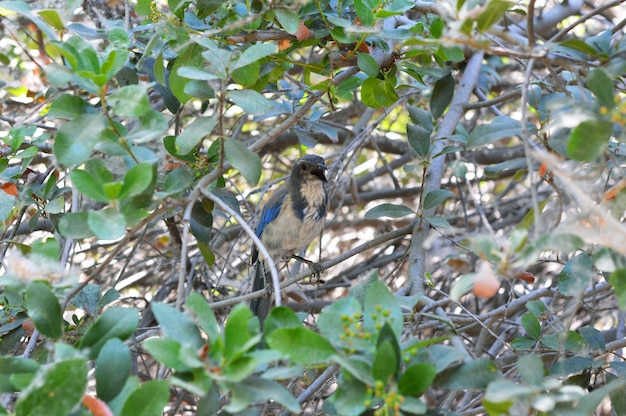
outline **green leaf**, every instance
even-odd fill
[[[179,136],[177,136],[175,141],[176,145],[176,151],[183,155],[190,153],[201,141],[205,137],[211,134],[216,124],[217,120],[216,116],[210,117],[201,117],[197,118],[188,126],[184,130]]]
[[[390,341],[386,340],[379,345],[372,366],[372,372],[376,381],[381,381],[385,384],[389,382],[389,378],[395,373],[399,363],[398,359],[399,357],[395,355],[394,349]]]
[[[541,388],[543,384],[545,371],[544,370],[543,363],[538,356],[529,354],[520,357],[517,364],[518,371],[523,381],[524,382],[533,386]]]
[[[257,84],[261,76],[261,64],[257,61],[245,66],[235,69],[231,74],[233,81],[245,87],[252,87]]]
[[[436,368],[436,372],[438,373],[444,370],[454,363],[460,362],[466,358],[466,354],[462,352],[458,349],[447,345],[435,344],[428,350],[433,359],[433,362]]]
[[[573,331],[568,330],[564,330],[559,332],[543,336],[541,339],[541,343],[546,347],[551,349],[560,351],[564,349],[568,351],[577,352],[581,352],[587,349],[588,346],[584,338],[579,334]]]
[[[425,128],[419,125],[407,124],[407,134],[409,143],[414,151],[422,158],[426,158],[429,154],[431,145],[431,133]]]
[[[370,77],[377,77],[379,72],[379,68],[378,64],[374,58],[370,54],[366,53],[358,52],[357,55],[357,64],[360,70]]]
[[[421,108],[414,106],[408,106],[408,112],[412,123],[416,125],[421,127],[429,132],[429,133],[433,131],[433,125],[432,116],[430,112]]]
[[[364,218],[369,219],[384,217],[399,218],[408,215],[415,214],[415,212],[409,208],[403,205],[392,204],[386,203],[375,207],[369,210],[365,213]]]
[[[88,212],[77,212],[65,214],[59,219],[58,230],[61,235],[66,238],[78,240],[89,237],[94,235],[88,224]]]
[[[429,215],[424,216],[424,218],[429,222],[432,227],[439,228],[447,228],[451,227],[450,223],[443,217],[441,216]]]
[[[68,415],[80,403],[87,385],[87,362],[83,359],[72,359],[51,364],[38,372],[26,390],[20,395],[15,407],[16,415],[24,416],[55,415]]]
[[[274,330],[284,328],[297,328],[302,326],[301,318],[300,320],[293,310],[288,307],[280,306],[271,309],[268,316],[265,321],[265,334],[271,334]]]
[[[224,328],[225,350],[226,361],[231,362],[247,352],[261,340],[261,336],[258,333],[258,326],[255,330],[251,324],[253,315],[249,307],[243,304],[238,304],[231,312]]]
[[[582,52],[589,55],[594,56],[596,55],[596,50],[591,46],[584,41],[579,39],[574,38],[570,38],[559,43],[558,45],[571,49]]]
[[[463,389],[472,390],[480,390],[486,388],[489,383],[495,380],[499,380],[502,376],[496,364],[490,360],[485,358],[479,358],[464,363],[458,366],[450,368],[440,373],[436,380],[435,385],[452,390],[459,390]]]
[[[87,330],[84,336],[77,344],[79,348],[90,348],[90,359],[96,359],[105,343],[110,339],[115,338],[122,340],[126,339],[133,334],[136,329],[139,322],[139,315],[137,310],[133,308],[128,308],[114,307],[106,310],[103,313]]]
[[[249,184],[255,187],[260,178],[262,165],[259,155],[250,150],[242,143],[233,139],[224,139],[224,150],[226,159],[235,169],[239,170]]]
[[[626,377],[621,377],[612,380],[603,386],[595,389],[582,399],[581,399],[575,409],[580,412],[579,414],[591,415],[595,412],[603,399],[609,394],[613,397],[612,393],[618,393],[626,388]],[[613,409],[617,412],[614,414],[623,414],[623,412],[619,412],[617,408]],[[624,406],[623,397],[622,398],[621,406]]]
[[[540,300],[532,300],[534,301],[529,301],[526,305],[527,310],[531,313],[538,318],[541,318],[545,313],[547,309],[545,304]]]
[[[154,176],[154,168],[152,164],[146,163],[142,163],[132,167],[125,175],[120,193],[118,197],[121,200],[136,196],[146,191],[153,182]]]
[[[87,312],[92,316],[96,314],[98,305],[101,298],[101,293],[100,286],[96,284],[89,283],[77,294],[70,300],[70,303],[78,308],[82,309]]]
[[[36,362],[32,360],[19,357],[7,356],[0,356],[0,392],[5,393],[12,393],[17,391],[16,387],[11,383],[10,378],[12,375],[33,374],[37,372],[40,368],[40,365]]]
[[[416,398],[412,397],[405,397],[403,401],[399,405],[400,409],[408,414],[416,414],[414,415],[422,414],[426,414],[428,409],[427,404]]]
[[[166,404],[168,403],[170,395],[168,382],[160,380],[153,380],[145,383],[136,390],[131,393],[125,402],[120,416],[150,416],[161,415]]]
[[[437,119],[442,115],[449,104],[453,96],[455,87],[455,80],[449,72],[447,75],[437,80],[434,86],[430,101],[430,107],[433,119]]]
[[[398,339],[401,336],[404,318],[398,301],[383,282],[375,280],[369,288],[366,294],[364,304],[364,328],[366,333],[371,333],[373,337],[376,341],[378,336],[375,336],[385,324],[389,325]]]
[[[354,8],[357,15],[363,24],[363,25],[368,27],[373,25],[375,21],[375,17],[372,9],[366,0],[354,0]]]
[[[63,323],[61,307],[57,298],[53,293],[48,284],[40,281],[33,281],[28,286],[24,298],[24,305],[26,308],[29,316],[32,320],[34,325],[44,336],[54,339],[59,339],[62,334],[62,329]]]
[[[54,153],[58,161],[65,166],[72,166],[80,164],[89,159],[97,144],[105,131],[105,119],[103,115],[99,114],[94,115],[88,114],[84,114],[79,116],[72,120],[62,124],[57,132],[53,146]]]
[[[277,52],[277,45],[274,43],[256,43],[247,48],[243,52],[235,62],[231,64],[230,70],[233,70],[247,66],[264,58]],[[298,28],[299,24],[300,23],[296,22],[296,31]],[[276,11],[278,15],[278,10],[276,10]]]
[[[110,401],[120,393],[129,377],[132,365],[131,360],[131,354],[125,343],[116,338],[110,338],[103,346],[96,361],[95,377],[96,381],[96,390],[98,398],[106,402]]]
[[[100,183],[89,173],[83,170],[74,169],[70,173],[70,179],[79,192],[96,201],[108,203],[109,199],[103,189],[102,183]]]
[[[290,358],[293,362],[308,365],[328,362],[335,353],[334,349],[330,343],[319,335],[310,330],[301,326],[299,327],[277,329],[270,333],[266,338],[267,342],[270,347],[279,351],[286,356]]]
[[[574,357],[565,358],[558,361],[551,366],[549,372],[550,375],[556,377],[569,376],[575,374],[579,374],[591,368],[593,363],[593,359],[589,357],[574,356]]]
[[[87,222],[89,227],[98,238],[104,240],[114,240],[122,236],[126,231],[126,221],[124,215],[116,209],[112,207],[107,207],[99,211],[88,211]]]
[[[166,175],[163,187],[164,192],[168,194],[172,194],[176,193],[183,192],[189,189],[193,183],[194,177],[188,169],[184,168],[178,168],[171,171]]]
[[[302,410],[297,400],[292,396],[290,392],[277,382],[258,377],[248,377],[245,382],[237,383],[233,383],[229,385],[232,395],[231,402],[223,409],[231,413],[235,413],[243,411],[249,407],[251,403],[260,403],[269,400],[274,400],[290,412],[299,414]]]
[[[174,96],[183,104],[190,100],[193,97],[185,91],[185,87],[191,80],[183,75],[179,74],[179,68],[184,67],[192,67],[201,68],[204,64],[204,59],[202,55],[203,49],[198,43],[192,43],[176,58],[172,66],[169,77],[169,85]]]
[[[361,100],[366,105],[373,108],[378,108],[394,104],[399,98],[395,90],[384,80],[377,78],[371,78],[371,77],[364,80],[361,87]]]
[[[477,16],[477,30],[481,33],[483,33],[500,20],[508,10],[514,3],[510,1],[498,0],[490,0],[481,13]]]
[[[0,220],[5,220],[9,218],[13,212],[16,207],[17,197],[16,197],[5,192],[0,192]]]
[[[275,9],[275,16],[277,20],[287,33],[294,35],[298,30],[300,21],[297,13],[291,10],[290,9]]]
[[[204,344],[197,327],[191,318],[182,312],[169,305],[161,303],[152,303],[152,311],[162,330],[167,337],[180,342],[184,342],[184,345],[188,345],[194,350],[200,349]]]
[[[443,32],[445,25],[443,21],[439,16],[435,16],[432,21],[432,22],[429,27],[430,32],[433,37],[433,38],[438,39],[443,35]]]
[[[521,324],[524,329],[528,335],[530,337],[536,340],[540,339],[541,333],[541,328],[540,323],[536,316],[531,313],[527,312],[528,313],[523,314],[521,318]]]
[[[586,79],[588,88],[592,91],[598,100],[599,104],[610,109],[614,107],[614,87],[612,81],[603,69],[593,69],[588,75]]]
[[[512,405],[514,400],[517,400],[535,393],[535,388],[526,385],[516,384],[515,382],[508,380],[497,380],[491,383],[490,383],[485,394],[485,400],[491,403],[509,403],[507,409]]]
[[[596,120],[592,120],[582,122],[572,130],[567,146],[567,152],[568,156],[577,161],[591,161],[596,159],[602,155],[608,144],[613,128],[612,123],[608,121]]]
[[[626,269],[622,268],[614,271],[610,276],[610,284],[613,286],[615,294],[618,299],[619,307],[622,311],[626,310]]]
[[[337,383],[337,390],[328,398],[328,402],[332,404],[334,408],[329,414],[336,415],[361,415],[366,414],[367,409],[365,405],[369,399],[371,401],[372,393],[366,384],[357,378],[353,377],[349,374],[342,374]],[[370,386],[375,382],[373,380]]]
[[[267,112],[273,108],[272,102],[258,92],[253,90],[248,89],[246,90],[232,90],[228,91],[227,96],[231,100],[246,113],[253,115],[260,115]]]
[[[39,10],[38,13],[46,23],[58,31],[63,31],[64,27],[63,21],[59,15],[57,10],[47,9],[49,10]]]
[[[483,124],[476,126],[469,136],[467,142],[467,149],[478,147],[495,142],[504,138],[519,135],[522,133],[521,123],[517,120],[515,120],[508,116],[497,116],[490,124]]]
[[[113,110],[118,116],[127,117],[139,117],[143,115],[147,112],[152,109],[146,93],[145,87],[138,85],[129,85],[118,89],[107,97],[107,104],[111,106]]]
[[[528,350],[532,349],[537,342],[537,340],[533,338],[532,338],[524,336],[520,337],[515,337],[511,343],[511,347],[515,350]]]
[[[186,301],[185,305],[187,310],[194,316],[202,330],[207,334],[209,342],[213,347],[221,339],[221,335],[219,331],[219,327],[213,311],[209,306],[208,302],[198,292],[191,292]]]
[[[423,208],[426,210],[436,207],[444,201],[455,195],[450,191],[446,189],[437,189],[427,193],[424,198],[423,204]]]
[[[400,378],[398,385],[399,392],[403,395],[417,397],[421,396],[430,386],[436,377],[437,369],[434,365],[428,364],[414,364],[406,369]]]
[[[356,350],[371,350],[373,347],[372,342],[355,336],[350,338],[345,337],[345,325],[349,325],[351,329],[360,321],[363,315],[362,308],[358,301],[355,297],[351,296],[339,300],[324,308],[318,319],[318,325],[320,332],[324,338],[330,342],[337,348],[353,348]]]
[[[195,67],[189,66],[183,66],[178,69],[177,73],[181,76],[183,76],[192,80],[209,81],[220,78],[218,76],[203,69]]]
[[[0,12],[5,10],[18,13],[23,15],[29,19],[45,34],[51,40],[56,40],[57,38],[56,33],[52,29],[46,22],[39,18],[37,14],[32,13],[30,7],[26,2],[22,1],[2,1],[0,4]],[[0,13],[0,14],[4,15],[6,13]]]
[[[66,119],[70,120],[75,118],[77,116],[86,113],[88,109],[87,103],[80,97],[68,94],[63,94],[53,100],[48,111],[47,117],[51,119]]]
[[[593,262],[591,256],[587,253],[580,253],[566,263],[558,277],[558,290],[566,296],[576,296],[581,295],[588,286],[594,273],[593,270]]]
[[[153,338],[145,341],[143,346],[155,359],[171,369],[182,372],[187,372],[204,366],[204,363],[199,359],[197,350],[194,350],[189,344],[181,345],[184,340],[179,341],[169,338]]]
[[[449,47],[441,46],[440,49],[445,55],[447,61],[456,62],[460,62],[462,61],[466,58],[462,49],[456,46]]]

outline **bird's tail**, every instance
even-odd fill
[[[250,302],[250,307],[252,311],[259,319],[262,325],[268,314],[271,304],[271,294],[266,290],[266,294],[262,297],[254,299]],[[271,277],[270,273],[266,269],[264,261],[257,261],[255,264],[254,278],[252,290],[255,291],[266,289],[266,281],[270,281]]]

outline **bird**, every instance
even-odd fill
[[[321,234],[327,210],[328,198],[326,186],[327,180],[325,173],[327,168],[322,157],[317,155],[307,154],[296,161],[287,180],[280,186],[262,208],[259,222],[256,231],[257,235],[274,261],[287,260],[293,257],[312,265],[312,263],[295,255],[302,249],[308,247],[313,240]],[[271,280],[271,275],[257,249],[253,245],[251,259],[254,269],[253,291],[265,289],[267,281]],[[269,311],[271,303],[271,296],[269,292],[263,297],[251,300],[250,307],[262,324]]]

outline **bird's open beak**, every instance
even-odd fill
[[[328,169],[324,164],[320,163],[315,168],[311,170],[311,174],[315,175],[317,177],[324,182],[328,182],[325,176],[325,171]]]

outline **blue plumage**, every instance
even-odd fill
[[[264,206],[261,213],[261,217],[257,229],[257,235],[264,244],[273,260],[277,261],[291,257],[299,250],[308,246],[321,232],[327,208],[326,179],[325,175],[326,167],[322,157],[314,155],[305,155],[296,162],[289,177]],[[255,274],[253,286],[254,291],[265,288],[265,282],[269,275],[264,266],[264,262],[259,257],[255,246],[252,255],[252,261],[255,265]],[[251,308],[262,321],[269,310],[270,302],[269,296],[251,301]]]

